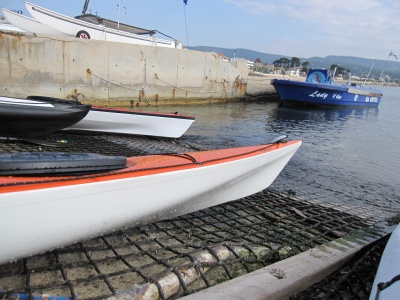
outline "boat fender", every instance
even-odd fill
[[[76,35],[77,38],[90,39],[90,35],[87,31],[83,30],[80,30]]]

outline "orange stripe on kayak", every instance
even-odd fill
[[[297,140],[283,143],[268,145],[249,146],[236,148],[194,152],[190,152],[179,155],[154,155],[135,157],[131,157],[127,159],[127,168],[123,169],[93,174],[82,175],[60,176],[0,176],[0,193],[8,193],[21,191],[41,189],[91,183],[145,176],[195,168],[228,162],[255,156],[282,148],[300,142]],[[191,158],[195,159],[194,163]]]

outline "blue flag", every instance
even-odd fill
[[[183,0],[184,4],[187,5],[188,0]]]

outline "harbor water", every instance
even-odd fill
[[[374,242],[389,231],[375,229],[380,228],[386,219],[399,214],[399,168],[398,151],[400,140],[396,135],[400,122],[396,115],[399,105],[398,88],[384,87],[384,96],[379,108],[339,109],[286,108],[281,106],[278,98],[258,102],[243,101],[204,105],[142,107],[146,111],[176,112],[196,116],[196,121],[180,139],[133,136],[95,135],[83,135],[64,132],[49,134],[45,139],[70,141],[68,151],[124,156],[195,151],[205,148],[214,149],[267,143],[279,136],[287,135],[289,139],[300,139],[304,143],[271,186],[267,189],[253,195],[172,219],[119,230],[65,247],[0,266],[0,298],[18,298],[13,293],[26,297],[36,295],[48,295],[84,299],[120,299],[133,293],[139,297],[149,289],[160,295],[159,299],[173,299],[198,292],[243,275],[250,275],[254,288],[253,274],[261,269],[294,258],[289,264],[299,266],[296,259],[311,249],[313,259],[322,259],[329,251],[329,243],[339,240],[354,252],[342,251],[350,258],[357,250],[357,239],[362,247],[371,246],[358,254],[347,264],[317,284],[318,272],[310,275],[316,282],[295,299],[337,299],[336,295],[346,299],[367,299],[384,245],[386,240]],[[3,152],[18,151],[37,151],[37,145],[17,142],[3,142]],[[248,284],[240,284],[246,291],[241,293],[251,299],[260,289],[248,289]],[[289,282],[293,282],[293,273],[303,276],[301,271],[289,273]],[[325,245],[320,256],[315,251],[319,245]],[[307,276],[297,282],[314,282]],[[200,276],[193,270],[202,270]],[[200,186],[208,182],[197,182]]]
[[[361,206],[368,206],[391,215],[398,212],[400,208],[400,134],[399,136],[400,119],[397,113],[400,109],[400,87],[382,87],[383,97],[378,108],[290,108],[281,106],[278,98],[261,102],[238,102],[193,106],[146,108],[146,110],[173,111],[196,116],[196,120],[182,139],[195,142],[211,148],[240,146],[266,143],[278,136],[286,134],[289,139],[300,139],[304,142],[302,146],[272,185],[271,188],[283,192],[290,192],[306,198],[321,201]]]

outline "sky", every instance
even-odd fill
[[[187,0],[187,5],[181,0],[90,0],[88,13],[97,14],[105,18],[148,29],[155,29],[182,42],[183,46],[209,46],[232,49],[243,48],[260,52],[291,57],[308,58],[316,56],[325,57],[329,55],[348,56],[385,60],[389,58],[395,60],[394,56],[389,56],[391,51],[400,59],[400,1],[386,0],[242,0]],[[30,2],[68,16],[76,16],[80,14],[85,0],[29,0]],[[0,0],[0,6],[13,10],[22,10],[25,15],[29,16],[24,6],[23,0]]]

